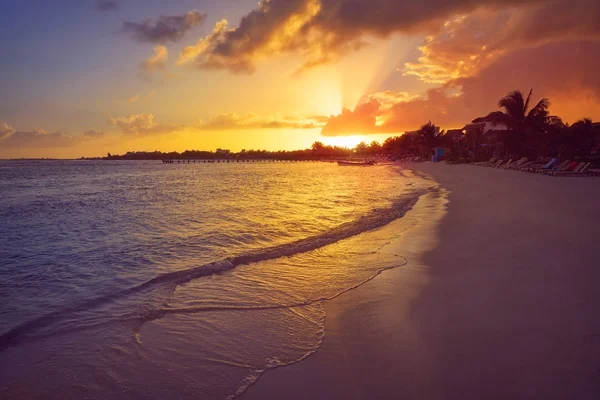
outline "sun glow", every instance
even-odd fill
[[[327,145],[336,146],[342,147],[353,148],[361,142],[370,143],[370,141],[368,137],[361,135],[354,135],[350,136],[343,136],[327,137],[323,139],[323,143]]]
[[[314,104],[314,108],[323,115],[327,116],[340,114],[342,110],[342,95],[338,82],[328,82],[317,82],[314,86],[310,88],[310,101]]]

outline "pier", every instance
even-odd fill
[[[322,162],[325,160],[310,159],[296,160],[288,159],[163,159],[161,163],[166,164],[221,164],[221,163],[225,164],[236,163],[234,164],[243,163],[293,163]]]

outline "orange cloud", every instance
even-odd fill
[[[374,114],[377,123],[373,123],[373,115],[364,115],[361,105],[352,111],[346,110],[339,116],[331,118],[322,135],[364,133],[396,133],[414,129],[429,120],[448,128],[459,127],[476,117],[497,109],[497,101],[510,90],[534,88],[537,96],[550,97],[553,105],[551,111],[571,122],[583,117],[600,118],[600,77],[595,72],[600,61],[600,25],[597,18],[598,2],[590,0],[553,0],[500,10],[481,9],[447,20],[437,34],[428,36],[420,49],[421,55],[417,62],[405,64],[404,74],[417,76],[426,83],[438,83],[442,87],[427,91],[427,98],[414,98],[404,101],[406,94],[381,96],[376,94],[364,96],[366,104],[373,98],[380,100],[380,107]],[[388,98],[388,107],[381,104],[384,98]]]
[[[104,132],[95,130],[89,130],[85,132],[84,131],[83,136],[90,138],[100,138],[104,136],[105,134]]]
[[[155,114],[135,114],[114,118],[109,118],[108,122],[113,126],[118,127],[124,134],[141,135],[160,135],[175,132],[184,128],[184,126],[176,125],[167,125],[157,124],[155,121]]]
[[[7,137],[15,132],[15,129],[7,123],[3,121],[0,121],[0,139]]]
[[[161,45],[154,46],[154,52],[152,56],[142,62],[139,67],[140,75],[141,76],[151,81],[157,72],[162,72],[166,71],[166,69],[168,58],[168,50],[165,46]]]
[[[461,13],[468,13],[481,7],[494,8],[531,4],[531,0],[423,0],[419,2],[403,2],[395,0],[261,0],[257,8],[243,17],[238,27],[229,29],[224,21],[219,22],[211,34],[184,50],[179,58],[181,62],[192,60],[197,67],[205,69],[227,69],[233,72],[253,72],[257,60],[280,53],[291,52],[302,54],[305,58],[303,69],[338,59],[342,55],[361,47],[366,36],[385,37],[394,33],[434,32],[445,19]],[[538,3],[544,0],[532,0]]]
[[[137,94],[130,97],[126,100],[124,100],[125,103],[130,104],[134,104],[139,102],[142,101],[150,99],[154,96],[156,92],[154,90],[150,90],[146,95],[137,95]],[[121,102],[121,100],[118,101]]]
[[[447,84],[461,88],[465,106],[479,110],[483,104],[490,112],[500,97],[510,90],[521,88],[533,88],[536,95],[540,97],[549,97],[552,102],[551,112],[571,122],[584,117],[600,119],[600,77],[596,72],[600,56],[600,47],[597,41],[573,41],[549,43],[540,46],[511,51],[480,71],[476,76],[458,79]],[[567,103],[578,103],[588,105],[580,110],[569,107]]]
[[[322,116],[304,117],[267,117],[252,113],[241,114],[233,113],[223,113],[207,119],[201,120],[197,124],[189,125],[171,125],[157,124],[155,114],[146,113],[148,114],[135,114],[114,118],[108,120],[109,124],[120,129],[124,134],[143,135],[148,135],[152,134],[156,135],[167,134],[183,130],[192,131],[215,131],[238,130],[253,129],[257,130],[266,129],[283,129],[304,130],[320,128],[324,126],[327,118]]]
[[[376,119],[382,113],[381,104],[377,99],[372,98],[367,102],[356,106],[354,110],[343,109],[341,114],[337,116],[331,116],[329,120],[322,130],[322,135],[327,136],[331,136],[355,134],[381,133],[381,127],[376,127]]]
[[[201,120],[198,126],[199,129],[206,130],[223,130],[246,129],[315,129],[323,126],[323,117],[298,118],[290,117],[279,118],[263,117],[253,113],[242,114],[230,113],[223,113],[207,120]]]
[[[429,120],[445,128],[459,128],[473,119],[498,109],[498,102],[509,90],[534,88],[535,97],[549,97],[551,101],[551,113],[571,123],[586,116],[595,120],[600,119],[600,75],[596,73],[600,54],[600,48],[596,40],[584,41],[573,40],[546,44],[510,51],[482,66],[471,76],[448,80],[443,87],[429,90],[425,98],[414,98],[404,102],[405,94],[398,95],[398,101],[394,101],[393,93],[386,96],[391,99],[387,106],[377,100],[376,95],[366,96],[367,102],[352,110],[345,110],[341,115],[332,117],[322,131],[324,136],[378,133],[399,133],[416,129]],[[557,63],[557,54],[564,61]]]
[[[322,136],[337,136],[361,134],[398,134],[408,131],[417,129],[426,122],[430,120],[439,125],[452,128],[461,127],[472,118],[473,111],[465,107],[462,96],[450,95],[443,89],[432,89],[427,92],[427,98],[411,96],[407,99],[405,95],[401,94],[398,101],[385,104],[378,101],[375,93],[367,102],[359,105],[353,110],[344,109],[341,115],[331,117],[322,131]],[[393,98],[390,92],[387,98]]]
[[[415,75],[425,82],[443,84],[452,80],[476,75],[480,71],[508,53],[513,51],[541,46],[554,42],[561,42],[579,40],[600,40],[600,26],[597,16],[600,9],[596,0],[551,0],[553,1],[536,2],[524,7],[514,7],[501,10],[479,9],[469,14],[456,17],[445,22],[438,33],[427,37],[423,46],[419,48],[421,55],[417,62],[405,63],[404,73],[408,75]]]
[[[225,34],[229,31],[228,26],[228,22],[225,18],[216,23],[215,27],[211,33],[206,37],[201,39],[193,46],[186,46],[181,52],[177,64],[181,65],[191,60],[195,60],[198,65],[207,64],[207,60],[203,58],[203,55],[210,53],[218,43],[224,39]]]

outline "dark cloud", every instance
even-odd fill
[[[305,56],[305,68],[333,60],[345,53],[361,47],[363,38],[368,35],[383,37],[396,32],[416,33],[436,30],[444,19],[457,14],[470,12],[480,7],[492,8],[525,5],[545,0],[424,0],[417,2],[390,0],[262,0],[258,7],[242,18],[237,29],[225,29],[222,25],[211,34],[197,43],[195,52],[188,48],[186,52],[193,54],[196,66],[203,68],[217,68],[228,69],[234,72],[252,72],[257,59],[281,52],[299,52]]]
[[[550,43],[540,46],[513,51],[500,58],[479,72],[476,76],[457,79],[448,83],[448,86],[454,86],[461,89],[465,107],[481,111],[481,104],[489,111],[495,106],[499,98],[511,90],[519,88],[525,91],[532,87],[537,97],[549,97],[552,103],[551,112],[572,122],[583,117],[590,117],[596,120],[600,119],[600,76],[597,72],[600,58],[600,45],[595,41],[588,40],[582,41],[573,40],[564,42]]]
[[[60,132],[49,133],[43,130],[36,130],[32,131],[16,131],[0,141],[0,147],[11,148],[43,148],[66,147],[73,146],[80,142],[81,138],[66,135]]]
[[[141,42],[162,43],[169,41],[175,42],[183,37],[190,30],[201,23],[206,19],[206,14],[194,10],[181,15],[162,15],[157,19],[145,19],[142,23],[126,21],[122,24],[121,32],[128,34],[134,39]]]
[[[500,37],[495,46],[499,48],[513,48],[519,44],[542,44],[551,41],[581,39],[600,39],[600,3],[596,0],[553,0],[543,2],[514,12],[511,19],[502,30]]]
[[[109,11],[114,10],[118,8],[118,2],[115,0],[97,0],[96,3],[96,9],[100,11]]]
[[[42,129],[37,129],[30,131],[21,131],[17,130],[4,121],[0,121],[0,148],[53,148],[74,146],[80,143],[103,137],[104,133],[92,130],[85,132],[81,135],[72,136],[59,131],[53,132],[48,132]]]

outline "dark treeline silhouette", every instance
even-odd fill
[[[181,153],[177,152],[162,152],[158,151],[150,152],[143,151],[129,152],[123,155],[112,155],[110,153],[102,159],[109,160],[217,160],[219,159],[238,160],[312,160],[328,158],[336,159],[356,156],[363,157],[372,157],[380,154],[382,146],[377,142],[373,142],[369,145],[361,143],[354,148],[350,148],[335,146],[327,146],[320,142],[315,142],[310,149],[287,151],[245,150],[238,152],[187,150]]]
[[[228,152],[191,150],[187,150],[183,152],[162,152],[158,151],[150,152],[142,151],[128,152],[123,155],[111,155],[110,153],[102,159],[109,160],[225,160],[311,160],[323,158],[323,154],[313,149],[304,149],[306,150],[283,151],[249,150],[245,150],[238,152]],[[354,154],[353,149],[335,147],[334,151],[330,152],[331,157],[347,157]]]
[[[597,159],[600,155],[600,124],[594,123],[589,119],[585,118],[570,125],[557,116],[550,115],[549,110],[550,101],[543,97],[535,106],[530,107],[533,90],[526,98],[517,90],[510,93],[499,101],[499,106],[503,111],[494,111],[483,117],[477,118],[462,128],[444,132],[430,122],[422,126],[420,130],[387,139],[383,145],[383,152],[400,155],[404,153],[429,157],[437,146],[450,149],[449,159],[468,161],[489,159],[492,155],[516,159],[523,157],[534,159],[541,157],[555,157],[569,159]]]
[[[494,111],[483,117],[477,118],[463,128],[444,131],[431,122],[424,124],[419,130],[386,139],[382,145],[375,140],[369,144],[362,142],[353,148],[326,145],[318,141],[309,149],[289,151],[243,150],[239,152],[187,150],[183,152],[129,152],[123,155],[109,155],[103,159],[114,160],[214,160],[218,159],[241,160],[261,159],[268,160],[305,160],[349,158],[353,157],[394,159],[418,156],[426,158],[432,155],[435,148],[441,147],[449,150],[447,158],[457,161],[478,161],[489,158],[493,155],[512,158],[525,157],[532,159],[539,157],[579,158],[584,159],[597,158],[600,151],[600,125],[586,118],[569,125],[560,118],[549,114],[550,101],[546,98],[539,100],[534,107],[530,107],[533,90],[526,98],[517,90],[510,93],[499,101],[499,106],[503,111]]]

